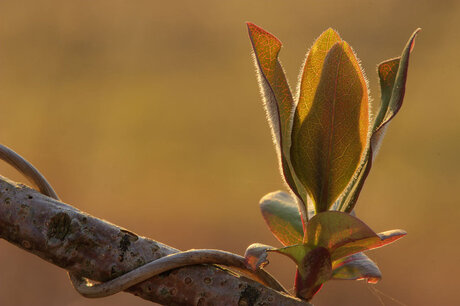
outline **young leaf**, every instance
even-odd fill
[[[301,121],[307,116],[313,102],[316,90],[319,83],[324,62],[327,54],[334,44],[342,41],[338,33],[331,28],[329,28],[319,36],[308,53],[303,68],[299,92],[299,101],[296,110],[297,115]]]
[[[374,159],[389,123],[398,112],[402,105],[405,92],[405,85],[407,77],[410,54],[415,44],[415,37],[421,29],[417,29],[411,36],[404,49],[400,57],[382,62],[378,67],[378,72],[380,80],[381,92],[381,104],[379,112],[373,124],[373,132],[370,141],[370,147],[365,161],[351,185],[349,190],[349,194],[344,197],[344,202],[341,206],[347,212],[352,211],[355,205],[365,181],[372,166],[373,159]]]
[[[335,211],[329,211],[317,214],[309,221],[307,227],[308,243],[317,246],[327,247],[332,254],[335,249],[348,243],[370,238],[374,238],[380,240],[376,233],[363,222],[357,218],[346,213]]]
[[[387,112],[389,108],[389,104],[395,82],[396,75],[399,67],[400,57],[396,58],[390,59],[383,62],[379,64],[377,70],[380,82],[381,96],[381,102],[379,112],[375,120],[375,128],[378,128],[382,123]]]
[[[307,244],[314,246],[326,247],[330,252],[332,261],[360,252],[380,247],[390,243],[404,236],[406,232],[402,230],[393,230],[377,234],[363,222],[357,218],[343,212],[333,211],[328,211],[316,215],[308,222],[307,229]]]
[[[303,237],[303,229],[299,211],[294,198],[288,193],[282,191],[278,191],[267,194],[260,200],[260,208],[265,221],[273,234],[283,245],[288,246],[302,243]]]
[[[299,179],[310,194],[314,201],[317,213],[327,211],[348,184],[358,166],[366,146],[368,130],[368,99],[366,83],[354,53],[346,42],[336,42],[330,49],[325,58],[320,74],[319,82],[314,90],[306,91],[299,102],[295,113],[292,134],[291,157],[292,164]],[[306,84],[310,79],[305,79]]]
[[[332,265],[332,279],[343,280],[356,280],[367,279],[367,283],[376,283],[380,280],[382,276],[380,271],[378,267],[368,256],[361,252],[362,253],[357,253],[347,257],[342,258],[333,262]]]
[[[378,248],[391,243],[398,239],[399,239],[406,235],[406,232],[402,230],[392,230],[377,234],[377,237],[372,236],[372,237],[357,239],[354,241],[347,242],[341,246],[337,247],[335,250],[331,251],[331,257],[333,261],[337,260],[344,257],[360,252]]]
[[[276,37],[259,27],[251,23],[247,23],[249,34],[253,48],[258,76],[265,107],[275,144],[284,179],[291,189],[298,197],[303,199],[305,192],[301,186],[292,170],[289,152],[291,144],[291,131],[294,103],[291,92],[282,67],[278,59],[278,55],[280,51],[282,44]],[[306,211],[301,206],[301,212],[304,219],[308,218]]]
[[[316,89],[320,80],[321,72],[326,55],[334,44],[342,41],[338,33],[331,28],[329,28],[318,37],[309,51],[302,69],[301,79],[298,96],[298,101],[295,114],[298,118],[297,120],[301,121],[305,119],[312,105]],[[316,210],[316,204],[312,203],[305,208],[307,212],[310,208]],[[305,193],[302,200],[306,207],[309,200],[307,202],[307,196]],[[298,184],[302,184],[299,181]]]
[[[278,249],[266,249],[266,251],[278,252],[291,258],[297,265],[296,281],[295,285],[297,296],[307,300],[311,299],[316,292],[321,288],[322,284],[332,277],[339,279],[358,279],[367,278],[369,282],[377,282],[381,276],[377,266],[366,256],[360,252],[386,245],[405,235],[403,230],[394,230],[377,234],[359,219],[344,212],[329,211],[316,214],[307,224],[307,239],[305,243],[293,245]]]
[[[406,45],[400,58],[386,61],[380,64],[378,70],[381,83],[382,97],[382,106],[387,103],[384,99],[388,99],[388,94],[383,95],[384,92],[391,90],[391,95],[389,98],[388,107],[381,123],[376,122],[380,127],[390,121],[394,117],[401,107],[405,93],[405,86],[407,78],[408,69],[410,54],[415,44],[415,37],[421,29],[417,29],[411,36]],[[398,61],[396,66],[396,60]]]
[[[254,271],[260,268],[262,268],[269,263],[267,257],[267,250],[274,249],[276,249],[271,246],[270,246],[258,243],[254,243],[249,246],[246,250],[244,255],[245,259],[246,266]]]
[[[301,265],[304,259],[308,253],[314,249],[314,247],[310,245],[306,244],[300,244],[296,245],[293,245],[282,248],[276,249],[271,249],[266,251],[272,252],[276,252],[287,256],[291,258],[297,265]]]

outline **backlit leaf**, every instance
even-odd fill
[[[291,92],[282,67],[278,59],[278,55],[280,51],[282,44],[276,37],[259,27],[251,23],[247,23],[249,34],[254,52],[261,91],[263,95],[267,115],[275,143],[276,149],[283,173],[283,176],[292,191],[302,199],[305,192],[300,186],[300,183],[295,184],[297,179],[292,170],[289,153],[289,149],[291,145],[291,128],[292,124],[294,103]],[[306,210],[301,212],[305,219],[307,219]]]
[[[413,49],[415,42],[415,37],[421,29],[417,29],[411,36],[404,49],[400,58],[387,60],[380,64],[378,70],[380,80],[382,95],[382,113],[385,111],[382,122],[376,121],[379,127],[385,124],[393,118],[399,110],[402,104],[405,93],[405,86],[407,77],[410,54]],[[385,109],[386,103],[388,106],[386,110]],[[389,94],[391,90],[391,96]]]
[[[313,102],[316,90],[319,83],[324,62],[327,54],[334,44],[342,41],[338,33],[333,30],[334,29],[329,28],[320,35],[314,43],[307,55],[302,71],[299,95],[299,102],[296,110],[297,114],[301,120],[307,116]]]
[[[299,90],[299,100],[295,111],[299,121],[303,121],[308,114],[312,105],[317,87],[319,83],[324,62],[325,59],[328,52],[335,43],[342,41],[338,33],[331,28],[329,28],[318,37],[309,51],[306,58],[302,71],[301,80]],[[316,205],[313,203],[308,203],[306,194],[303,195],[303,202],[306,206],[306,212],[310,209],[316,210]]]
[[[298,177],[313,199],[316,206],[317,212],[327,211],[349,183],[358,166],[366,146],[368,130],[368,99],[366,82],[353,52],[347,43],[342,41],[334,44],[327,53],[321,70],[316,72],[320,74],[318,84],[312,89],[305,90],[295,112],[292,135],[291,158],[292,164]],[[304,82],[311,82],[308,78]],[[304,88],[310,88],[306,84]]]
[[[265,220],[270,229],[275,236],[283,245],[288,246],[302,243],[303,237],[303,228],[298,208],[294,198],[288,193],[282,191],[278,191],[267,194],[260,200],[260,209]]]
[[[372,166],[373,161],[381,144],[384,135],[389,123],[398,112],[402,105],[405,92],[405,86],[407,77],[410,54],[415,44],[415,38],[420,29],[417,29],[411,36],[404,49],[400,57],[384,61],[378,67],[378,73],[380,81],[381,93],[381,103],[379,111],[373,125],[373,132],[370,141],[371,145],[367,154],[366,160],[352,184],[350,188],[349,193],[344,199],[344,203],[342,206],[346,212],[350,212],[354,207],[369,172]]]
[[[391,97],[397,72],[399,67],[400,57],[396,58],[390,59],[383,62],[378,65],[378,70],[377,70],[380,82],[381,94],[381,102],[379,112],[376,118],[376,122],[375,123],[376,127],[380,126],[388,110]]]
[[[403,237],[407,234],[407,232],[401,229],[397,229],[395,230],[391,230],[383,232],[376,234],[380,237],[381,241],[379,244],[375,245],[376,246],[371,249],[380,247],[391,243]]]
[[[307,229],[307,242],[312,245],[325,247],[330,250],[331,254],[338,248],[349,243],[362,240],[363,239],[374,238],[380,241],[378,235],[363,222],[357,218],[346,213],[335,211],[328,211],[317,214],[308,222]],[[338,258],[333,258],[334,260]]]
[[[308,223],[307,228],[307,245],[326,247],[329,251],[333,261],[360,252],[380,247],[390,243],[404,236],[406,232],[402,230],[393,230],[384,232],[377,234],[363,222],[357,218],[343,212],[331,211],[316,214]]]
[[[301,265],[305,257],[309,252],[313,250],[314,247],[307,244],[300,244],[296,245],[293,245],[282,248],[268,250],[266,251],[279,253],[287,256],[291,258],[297,265]]]
[[[378,245],[381,243],[381,239],[377,236],[373,236],[371,237],[358,239],[354,241],[350,241],[341,246],[337,248],[332,252],[331,251],[331,256],[334,261],[360,252],[366,251],[372,248],[372,246]]]
[[[398,239],[399,239],[406,235],[406,232],[403,230],[397,229],[399,230],[392,230],[384,232],[377,234],[377,237],[372,236],[367,238],[358,239],[354,241],[348,242],[332,251],[331,250],[331,254],[332,260],[336,260],[356,253],[373,249],[378,248],[391,243]]]
[[[378,267],[368,256],[361,252],[347,257],[342,258],[333,262],[332,265],[332,278],[340,280],[356,280],[367,279],[367,282],[372,283],[376,283],[382,278],[381,273]]]

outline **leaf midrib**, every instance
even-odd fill
[[[332,153],[332,143],[334,131],[335,111],[337,99],[337,94],[338,76],[343,54],[343,52],[340,52],[338,59],[337,67],[335,77],[335,82],[333,90],[334,90],[330,124],[328,144],[328,150],[326,158],[326,165],[324,171],[325,173],[329,174],[330,163],[330,157]],[[321,177],[321,187],[320,192],[319,205],[324,206],[325,210],[329,209],[327,208],[328,204],[326,203],[323,204],[323,199],[328,196],[323,193],[327,192],[330,181],[330,175]]]

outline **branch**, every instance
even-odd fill
[[[206,264],[216,264],[238,268],[244,270],[266,285],[278,291],[287,292],[271,275],[263,270],[248,264],[244,258],[238,255],[232,253],[219,250],[207,250],[201,249],[175,253],[154,261],[149,262],[142,266],[128,272],[109,281],[98,284],[91,282],[87,279],[69,272],[69,276],[73,286],[81,295],[91,298],[98,298],[112,295],[129,288],[152,277],[167,271],[189,265]],[[53,199],[60,201],[60,200],[53,188],[42,174],[30,163],[10,148],[0,144],[0,158],[12,166],[20,172],[45,195]]]
[[[74,275],[100,282],[108,281],[155,260],[180,251],[161,243],[138,235],[80,211],[69,205],[52,199],[24,185],[12,182],[0,176],[0,237],[68,271]],[[244,305],[262,304],[271,305],[309,305],[309,304],[265,286],[258,282],[215,265],[199,265],[170,270],[131,287],[126,291],[148,300],[163,304],[198,305],[207,304]]]

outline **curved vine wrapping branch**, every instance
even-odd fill
[[[91,286],[88,286],[85,280],[72,274],[70,275],[72,282],[79,293],[86,297],[93,298],[103,297],[115,294],[161,273],[178,268],[190,265],[205,264],[218,264],[231,267],[235,267],[246,270],[244,258],[235,254],[219,250],[198,249],[200,250],[190,250],[177,253],[166,256],[146,264],[119,277],[103,283]],[[270,287],[276,290],[286,292],[286,290],[262,270],[255,271],[250,270],[256,278],[261,279]]]
[[[14,151],[4,145],[0,144],[0,159],[6,162],[17,170],[27,178],[30,182],[36,186],[41,193],[59,201],[59,197],[43,175],[30,163],[21,156]]]
[[[274,289],[285,293],[287,292],[272,276],[262,269],[252,270],[247,268],[244,257],[228,252],[217,250],[189,250],[189,251],[174,253],[147,263],[131,271],[106,282],[98,284],[89,283],[88,280],[74,273],[69,273],[70,278],[75,289],[84,296],[93,298],[104,297],[118,293],[161,273],[174,269],[190,265],[207,264],[215,264],[233,267],[243,270],[265,285]],[[0,158],[15,168],[25,176],[44,194],[59,201],[58,196],[42,174],[31,164],[14,151],[0,144]]]

